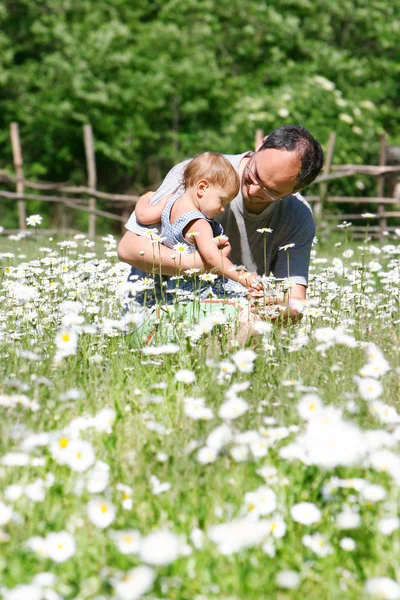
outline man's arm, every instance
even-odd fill
[[[299,284],[295,284],[293,288],[290,291],[290,293],[286,293],[284,297],[284,303],[286,307],[285,312],[283,316],[285,322],[289,322],[296,323],[302,319],[302,310],[306,302],[307,294],[307,286]]]
[[[183,273],[187,269],[195,267],[204,270],[204,266],[199,254],[197,252],[190,254],[184,254],[177,256],[177,253],[161,244],[153,242],[150,238],[138,235],[128,230],[122,238],[118,246],[118,256],[120,261],[125,262],[135,267],[148,273],[154,272],[159,273],[160,268],[159,266],[161,257],[161,272],[165,275],[175,275],[179,272]]]

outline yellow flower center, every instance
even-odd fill
[[[66,438],[64,437],[59,440],[59,444],[62,448],[66,448],[68,446],[69,442],[70,441]]]
[[[133,537],[130,535],[126,535],[123,538],[123,540],[125,543],[129,543],[133,542]]]

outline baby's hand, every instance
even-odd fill
[[[263,286],[261,282],[259,280],[257,273],[251,273],[250,276],[248,286],[250,288],[258,291],[262,291],[263,290]]]
[[[213,240],[216,244],[218,248],[222,253],[222,256],[227,257],[228,257],[231,252],[231,245],[230,245],[228,236],[224,235],[221,235],[214,238],[213,239]]]
[[[258,279],[258,275],[255,273],[244,273],[240,278],[240,282],[244,285],[251,290],[254,290],[259,291],[263,289],[262,285]]]

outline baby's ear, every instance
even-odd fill
[[[203,179],[199,181],[196,186],[197,187],[197,191],[203,194],[209,186],[209,182],[205,179]]]

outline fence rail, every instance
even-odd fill
[[[0,197],[18,200],[16,201],[27,200],[36,200],[53,203],[62,204],[71,208],[85,212],[91,215],[101,216],[118,221],[125,222],[124,217],[110,212],[101,210],[84,205],[82,199],[78,198],[68,198],[56,196],[52,196],[31,194],[21,194],[13,192],[0,191]]]
[[[356,233],[363,228],[381,237],[397,227],[387,226],[387,219],[400,218],[400,210],[385,210],[387,205],[400,205],[400,199],[385,196],[385,176],[400,173],[400,165],[386,165],[387,150],[385,133],[380,137],[378,165],[333,164],[334,152],[336,141],[336,133],[331,131],[327,144],[325,155],[325,162],[322,172],[312,184],[319,184],[319,195],[307,195],[307,200],[312,203],[316,221],[331,222],[346,219],[364,219],[364,225],[354,225],[353,229]],[[0,169],[0,183],[15,186],[15,191],[0,190],[0,198],[17,201],[18,211],[18,222],[20,230],[26,229],[26,201],[37,200],[56,204],[60,223],[64,221],[64,208],[86,212],[89,216],[89,237],[94,237],[96,229],[96,217],[102,217],[122,223],[126,222],[140,195],[126,194],[113,194],[97,190],[97,176],[92,128],[88,125],[83,125],[83,135],[88,176],[86,185],[71,185],[67,182],[32,181],[24,177],[23,160],[18,124],[10,123],[10,133],[15,174]],[[329,182],[357,175],[366,175],[377,178],[376,197],[340,196],[329,196]],[[379,220],[377,225],[369,225],[370,217],[367,224],[363,214],[325,214],[325,207],[331,203],[359,205],[368,204],[377,204],[377,214],[373,217]],[[256,149],[261,145],[264,136],[261,129],[256,129],[255,144]],[[107,206],[116,211],[98,209],[96,200],[102,200]],[[26,193],[27,189],[40,192],[54,192],[59,195],[48,194]]]
[[[6,171],[0,169],[0,181],[10,183],[22,182],[24,186],[32,189],[43,190],[56,190],[60,192],[66,193],[85,194],[98,197],[97,198],[114,201],[120,201],[135,204],[139,197],[138,195],[116,194],[112,194],[104,192],[84,186],[68,186],[64,183],[44,182],[37,182],[25,179],[25,178],[20,179],[10,174]]]

